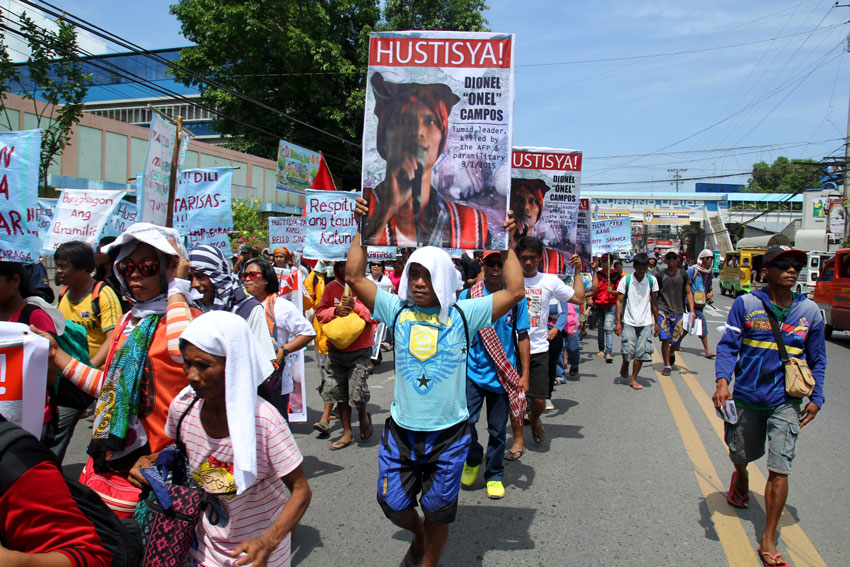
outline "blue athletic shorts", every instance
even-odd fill
[[[671,345],[676,346],[680,344],[685,335],[683,323],[683,314],[677,314],[669,313],[660,309],[658,311],[659,339],[662,341],[670,341]]]
[[[448,524],[453,522],[456,516],[461,477],[471,440],[468,421],[463,421],[444,430],[428,432],[406,430],[398,425],[389,417],[385,423],[382,440],[379,449],[379,474],[377,490],[377,499],[387,517],[391,519],[403,516],[411,508],[416,506],[418,496],[425,516],[432,521]]]

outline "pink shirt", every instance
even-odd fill
[[[286,423],[275,408],[258,397],[255,408],[257,439],[257,482],[237,497],[233,474],[233,445],[230,437],[219,439],[208,437],[201,423],[200,412],[205,400],[199,400],[186,416],[181,425],[181,441],[185,444],[191,473],[196,482],[208,492],[219,495],[219,500],[230,518],[226,526],[212,526],[205,513],[196,529],[198,548],[189,550],[195,563],[204,567],[233,566],[239,560],[228,555],[238,544],[262,535],[278,517],[288,499],[288,491],[281,479],[299,466],[303,459]],[[194,391],[187,386],[171,403],[165,430],[173,439],[176,435],[176,424],[195,396]],[[290,563],[290,537],[288,533],[276,550],[270,555],[267,563],[269,567],[288,567]]]

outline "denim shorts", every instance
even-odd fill
[[[735,425],[725,422],[725,440],[733,463],[743,465],[756,460],[764,456],[766,439],[768,447],[767,469],[776,473],[790,475],[792,462],[796,454],[797,439],[800,431],[799,416],[801,409],[801,402],[787,402],[772,409],[758,410],[737,406],[738,420]]]
[[[627,324],[623,324],[621,335],[622,341],[622,356],[624,361],[628,362],[633,360],[637,360],[643,362],[651,362],[653,349],[652,338],[654,329],[653,325],[648,325],[640,327],[635,327]]]

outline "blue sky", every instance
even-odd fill
[[[757,160],[773,161],[778,155],[814,159],[842,154],[847,129],[850,64],[846,41],[850,8],[833,8],[833,0],[706,0],[694,3],[677,0],[630,1],[556,0],[489,0],[488,22],[491,30],[516,33],[516,87],[514,145],[576,148],[584,152],[583,187],[614,191],[671,191],[669,168],[687,168],[682,177],[720,176],[747,172]],[[62,9],[150,49],[186,45],[177,20],[168,13],[169,1],[72,0],[61,3]],[[746,176],[718,178],[717,182],[745,182]],[[693,181],[683,181],[681,190],[693,190]]]

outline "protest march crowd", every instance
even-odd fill
[[[340,255],[309,255],[279,247],[263,252],[245,247],[233,258],[214,242],[185,247],[186,234],[163,223],[137,222],[95,244],[65,238],[53,248],[57,297],[40,262],[0,261],[0,350],[14,333],[43,346],[43,358],[3,354],[3,377],[19,387],[20,415],[0,415],[0,566],[289,566],[291,536],[313,495],[289,418],[307,413],[303,387],[303,349],[315,349],[323,412],[312,428],[325,439],[335,418],[343,432],[328,448],[339,452],[377,433],[368,409],[370,372],[392,350],[395,389],[378,450],[376,501],[390,522],[411,533],[402,565],[436,567],[458,513],[460,488],[474,485],[482,467],[488,498],[503,499],[505,463],[523,459],[527,440],[540,445],[548,435],[543,421],[555,387],[580,374],[581,341],[589,328],[598,329],[598,357],[611,365],[620,352],[619,381],[641,395],[640,373],[659,345],[663,376],[672,376],[684,336],[697,335],[707,358],[716,359],[714,404],[724,422],[733,472],[726,499],[732,507],[749,506],[747,464],[763,456],[768,443],[765,529],[757,550],[764,565],[786,565],[775,544],[798,435],[822,407],[826,359],[823,318],[813,301],[791,291],[807,256],[798,250],[771,246],[762,259],[765,288],[736,298],[715,352],[710,349],[704,308],[712,303],[713,251],[702,250],[695,265],[685,270],[675,249],[659,258],[641,251],[632,258],[633,272],[625,275],[612,247],[630,243],[629,220],[592,225],[608,252],[593,247],[587,203],[578,198],[579,151],[523,148],[511,180],[510,131],[513,36],[499,33],[465,46],[496,74],[473,80],[445,47],[446,60],[423,69],[449,68],[441,81],[398,65],[402,48],[393,32],[373,33],[365,136],[374,152],[364,157],[363,195],[341,192],[333,205],[308,196],[308,213],[327,214],[321,231],[310,219],[305,240],[343,247]],[[79,478],[63,477],[61,465],[77,425],[91,420],[87,462]],[[488,113],[496,124],[478,138],[450,125],[450,117],[481,119],[472,105],[500,99]],[[443,161],[452,146],[487,156],[488,175]],[[404,246],[389,266],[369,258],[369,246]],[[489,92],[462,100],[449,85],[471,84]],[[486,447],[475,426],[486,419]],[[219,238],[221,230],[194,223]],[[41,360],[37,376],[23,375]],[[411,75],[396,81],[400,68]]]

